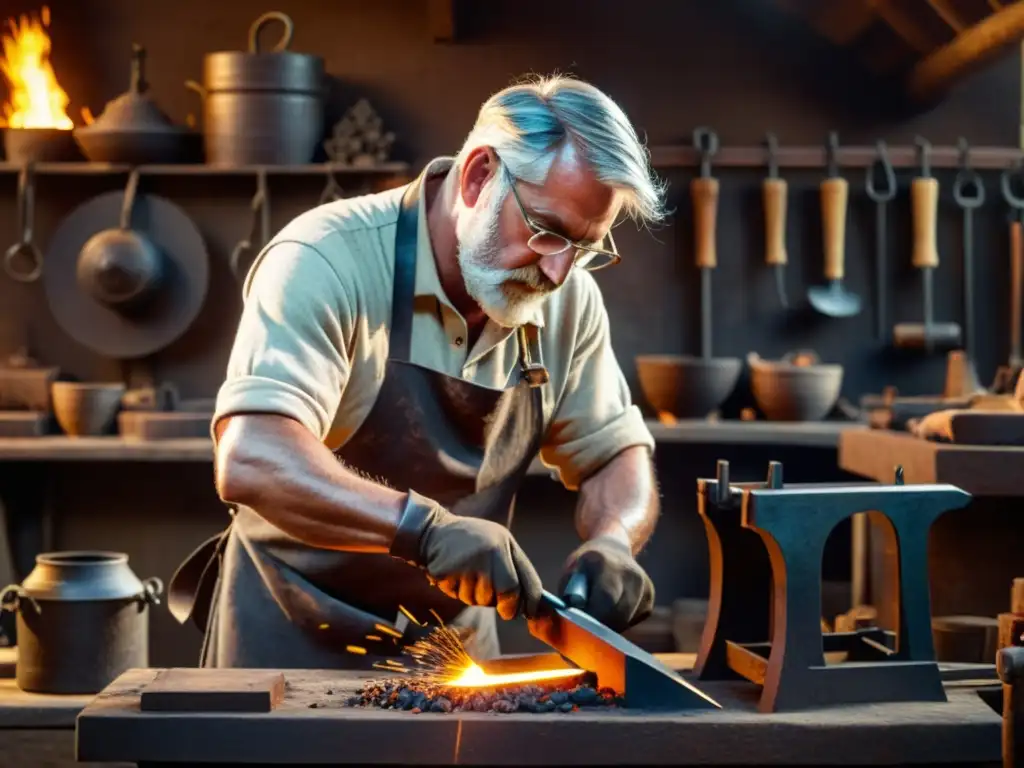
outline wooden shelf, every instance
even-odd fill
[[[1024,490],[1020,479],[1024,474],[1024,447],[960,445],[929,441],[905,433],[883,430],[866,430],[841,435],[838,448],[838,462],[841,469],[878,482],[893,483],[896,465],[903,466],[905,484],[949,483],[975,496],[1022,497]]]
[[[136,167],[142,175],[181,176],[236,176],[255,175],[263,169],[268,175],[285,176],[310,176],[325,175],[329,172],[341,176],[385,176],[409,173],[410,164],[396,162],[367,167],[319,163],[303,165],[233,166],[217,166],[202,164],[158,165],[144,165]],[[35,173],[43,175],[117,175],[126,174],[133,169],[131,165],[81,162],[41,163],[35,165]],[[22,167],[19,163],[0,163],[0,173],[19,173]]]
[[[712,167],[767,168],[767,151],[765,146],[724,146],[712,158]],[[808,146],[779,147],[776,158],[780,168],[825,170],[826,165],[826,151],[823,143],[820,147]],[[1022,150],[1010,147],[979,147],[970,148],[970,165],[977,170],[1006,169],[1024,156]],[[700,154],[694,147],[687,145],[665,145],[651,147],[651,161],[656,168],[690,167],[699,168]],[[866,168],[878,158],[875,146],[840,146],[836,156],[840,168]],[[887,154],[894,168],[917,168],[919,164],[917,148],[909,145],[887,146]],[[960,167],[960,151],[955,146],[934,146],[931,150],[930,162],[933,169],[956,168]]]
[[[74,438],[63,436],[46,436],[19,438],[0,438],[0,461],[131,461],[154,462],[211,462],[213,457],[212,441],[206,438],[147,441],[128,441],[116,436]],[[719,422],[692,420],[670,426],[655,422],[647,422],[657,442],[666,444],[766,445],[835,448],[841,434],[849,430],[865,430],[865,425],[841,422],[799,423],[735,422]],[[531,469],[531,474],[550,475],[551,471],[536,461]]]

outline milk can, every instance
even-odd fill
[[[273,11],[260,16],[250,28],[249,51],[221,51],[207,54],[204,59],[202,85],[188,80],[185,85],[203,97],[203,135],[207,163],[218,166],[305,164],[311,161],[324,136],[324,113],[325,77],[323,59],[318,56],[288,50],[294,29],[292,21],[285,13]],[[271,50],[261,50],[258,40],[261,29],[275,20],[283,26],[284,34],[280,42]]]
[[[127,669],[148,667],[148,606],[159,603],[163,583],[156,576],[141,582],[128,565],[128,556],[122,553],[95,551],[69,551],[39,554],[36,558],[36,565],[21,585],[8,586],[0,595],[0,606],[16,612],[18,656],[15,681],[23,691],[56,694],[97,694]]]

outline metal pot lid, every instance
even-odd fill
[[[183,132],[186,128],[174,124],[170,119],[156,104],[147,93],[149,85],[145,78],[145,66],[146,50],[141,46],[134,43],[132,52],[130,87],[128,91],[107,103],[101,115],[91,124],[77,130],[88,133],[163,132]]]
[[[131,359],[145,356],[165,347],[181,336],[196,318],[205,300],[209,281],[209,257],[203,237],[190,217],[171,201],[152,195],[139,195],[134,207],[132,228],[145,236],[161,253],[164,264],[159,289],[143,309],[127,315],[117,311],[81,289],[78,279],[79,256],[87,242],[97,233],[120,226],[124,192],[116,191],[101,195],[81,205],[64,219],[49,243],[42,280],[46,298],[56,321],[66,333],[85,347],[114,359]]]

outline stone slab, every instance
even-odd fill
[[[127,672],[85,708],[77,721],[79,760],[98,762],[259,763],[289,765],[343,764],[612,765],[888,765],[999,762],[1001,719],[979,696],[976,688],[959,683],[948,686],[949,702],[849,706],[795,713],[761,714],[755,711],[756,689],[748,683],[707,683],[702,686],[726,707],[720,711],[668,714],[621,710],[546,714],[418,714],[344,707],[343,703],[368,675],[338,671],[285,670],[286,698],[275,711],[263,714],[213,713],[149,713],[140,710],[140,693],[159,671],[152,669]]]

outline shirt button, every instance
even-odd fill
[[[454,342],[455,346],[460,347],[463,345],[464,341],[463,337],[459,336],[457,336],[454,340]]]

